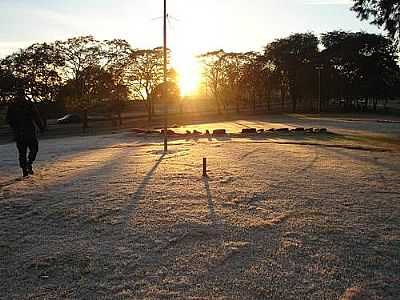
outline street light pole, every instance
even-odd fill
[[[168,122],[167,117],[168,113],[167,94],[167,0],[164,0],[164,12],[163,33],[164,43],[163,48],[164,54],[163,52],[164,60],[164,85],[163,90],[164,110],[164,152],[165,154],[168,150],[168,131],[167,133],[168,126]]]

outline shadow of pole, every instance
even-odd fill
[[[203,177],[203,180],[207,196],[208,210],[208,217],[213,225],[216,225],[218,220],[218,218],[215,212],[215,210],[212,195],[210,189],[209,181],[208,177]]]
[[[121,222],[125,228],[129,220],[132,215],[132,211],[136,210],[138,204],[142,199],[144,196],[146,188],[147,187],[155,172],[163,160],[166,154],[162,154],[155,164],[151,169],[145,176],[143,180],[135,192],[132,196],[132,198],[129,204],[126,208],[126,212],[125,213],[122,217],[123,221]]]

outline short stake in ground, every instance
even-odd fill
[[[207,158],[203,158],[203,177],[208,177],[207,172]]]

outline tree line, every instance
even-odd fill
[[[239,112],[243,109],[270,111],[278,98],[281,109],[295,112],[307,108],[316,111],[324,110],[331,102],[340,103],[345,109],[352,109],[370,104],[375,110],[379,101],[383,101],[400,95],[400,72],[397,49],[393,41],[381,35],[359,32],[331,31],[318,37],[312,33],[299,33],[275,40],[265,46],[262,52],[233,53],[221,50],[205,53],[198,56],[203,70],[203,83],[207,94],[212,98],[216,111],[220,112],[234,109]],[[167,87],[163,83],[163,48],[135,49],[124,40],[119,39],[100,41],[90,36],[82,36],[52,43],[38,43],[7,56],[0,61],[0,102],[5,104],[12,99],[17,87],[22,86],[30,99],[42,103],[57,103],[67,110],[81,113],[83,117],[83,126],[87,126],[89,112],[100,110],[118,118],[122,122],[121,114],[128,103],[133,100],[142,101],[145,105],[149,120],[153,118],[155,104],[161,103],[162,99],[168,99],[171,105],[180,101],[177,73],[169,66]]]
[[[365,106],[369,104],[376,110],[378,101],[384,101],[400,95],[400,72],[396,47],[392,41],[381,35],[359,32],[334,31],[322,34],[320,39],[312,33],[305,33],[293,34],[285,38],[278,39],[266,45],[262,53],[253,52],[243,53],[227,53],[222,50],[210,52],[199,56],[204,66],[204,83],[208,92],[213,98],[218,111],[225,110],[236,107],[237,111],[246,106],[254,111],[261,105],[269,112],[275,95],[280,98],[280,103],[283,109],[290,103],[290,110],[296,113],[299,104],[318,111],[322,109],[331,103],[339,103],[347,109],[355,109],[362,104]]]
[[[91,36],[82,36],[52,43],[37,43],[10,55],[0,61],[0,103],[5,104],[12,100],[17,89],[23,88],[28,98],[35,102],[48,104],[53,103],[59,103],[65,110],[82,113],[83,119],[83,126],[87,128],[88,120],[88,113],[94,110],[106,112],[112,115],[118,115],[119,122],[122,122],[121,114],[129,100],[141,100],[145,105],[150,120],[153,116],[154,110],[154,103],[160,99],[160,91],[164,90],[163,83],[163,48],[147,49],[133,49],[127,41],[119,39],[100,41]],[[165,90],[172,95],[177,95],[176,74],[171,68],[168,73],[169,82]]]

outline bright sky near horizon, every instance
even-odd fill
[[[173,52],[173,58],[180,58],[174,65],[185,65],[186,72],[194,73],[193,55],[212,50],[243,51],[260,50],[269,42],[277,38],[284,37],[292,33],[312,31],[317,34],[336,29],[358,31],[380,32],[376,27],[358,20],[355,13],[350,10],[352,0],[183,0],[168,0],[168,12],[171,17],[169,24],[169,46]],[[152,48],[162,45],[162,26],[163,0],[4,0],[0,0],[0,57],[36,42],[49,42],[79,35],[93,35],[98,39],[122,38],[128,40],[134,48]]]
[[[350,11],[351,0],[184,0],[168,0],[170,19],[169,29],[170,47],[177,52],[199,52],[223,48],[232,51],[259,50],[271,40],[296,32],[312,31],[317,33],[338,29],[358,31],[359,30],[378,32],[377,28],[357,19],[355,13]],[[0,0],[0,56],[4,56],[12,51],[35,42],[51,41],[74,36],[91,34],[100,39],[125,38],[136,48],[154,47],[162,45],[162,19],[162,0],[37,0]]]

